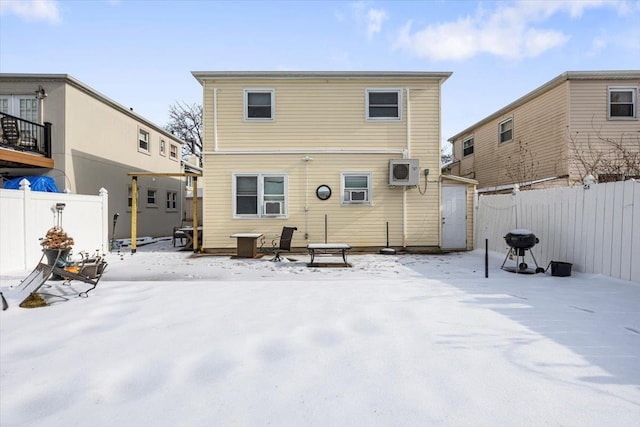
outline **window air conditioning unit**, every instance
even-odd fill
[[[279,215],[283,214],[283,202],[281,201],[266,201],[264,204],[264,214],[267,215]]]
[[[367,202],[367,190],[348,190],[347,194],[348,200],[346,201],[355,202]]]
[[[419,185],[419,178],[420,174],[419,159],[391,159],[389,162],[389,185],[400,186],[414,186]]]

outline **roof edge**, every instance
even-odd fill
[[[359,79],[376,78],[393,79],[420,78],[437,79],[443,82],[453,74],[452,72],[401,71],[192,71],[191,73],[202,85],[206,79],[246,79],[250,78],[271,79],[308,79],[321,78],[344,79]]]
[[[567,71],[547,82],[530,92],[526,94],[493,113],[447,139],[448,142],[453,143],[453,141],[475,129],[517,107],[543,94],[569,80],[619,80],[636,79],[640,80],[640,70],[620,70],[616,71]]]
[[[72,76],[68,74],[42,74],[20,73],[0,73],[0,79],[4,79],[41,81],[61,81],[70,85],[80,90],[86,94],[106,104],[132,118],[140,122],[162,134],[166,137],[171,138],[180,143],[185,145],[185,141],[182,140],[164,129],[159,125],[142,116],[91,87]]]

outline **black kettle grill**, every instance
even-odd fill
[[[540,273],[544,272],[544,268],[539,267],[531,249],[540,241],[530,230],[522,229],[515,229],[507,233],[504,237],[509,249],[501,267],[502,270],[518,273],[525,273],[527,274]],[[535,270],[528,269],[528,265],[525,261],[525,256],[528,250],[536,267]],[[510,256],[515,257],[516,267],[505,267],[505,264]]]

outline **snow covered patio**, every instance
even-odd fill
[[[293,254],[291,262],[273,263],[267,259],[247,260],[208,256],[196,257],[174,250],[167,241],[139,247],[135,255],[108,254],[109,265],[97,288],[86,298],[76,298],[44,308],[24,309],[13,306],[0,314],[0,422],[1,426],[265,426],[541,426],[637,426],[640,422],[640,284],[575,273],[570,277],[518,275],[500,270],[502,255],[490,258],[490,278],[485,280],[483,252],[440,255],[349,255],[353,268],[308,269],[309,255]],[[25,277],[21,272],[0,278],[5,296]]]

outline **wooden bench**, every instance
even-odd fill
[[[323,252],[332,251],[339,251],[341,252],[344,263],[347,264],[347,253],[351,248],[348,244],[342,243],[312,243],[307,245],[307,248],[309,252],[311,259],[310,263],[313,264],[316,252],[317,251],[325,251]]]

